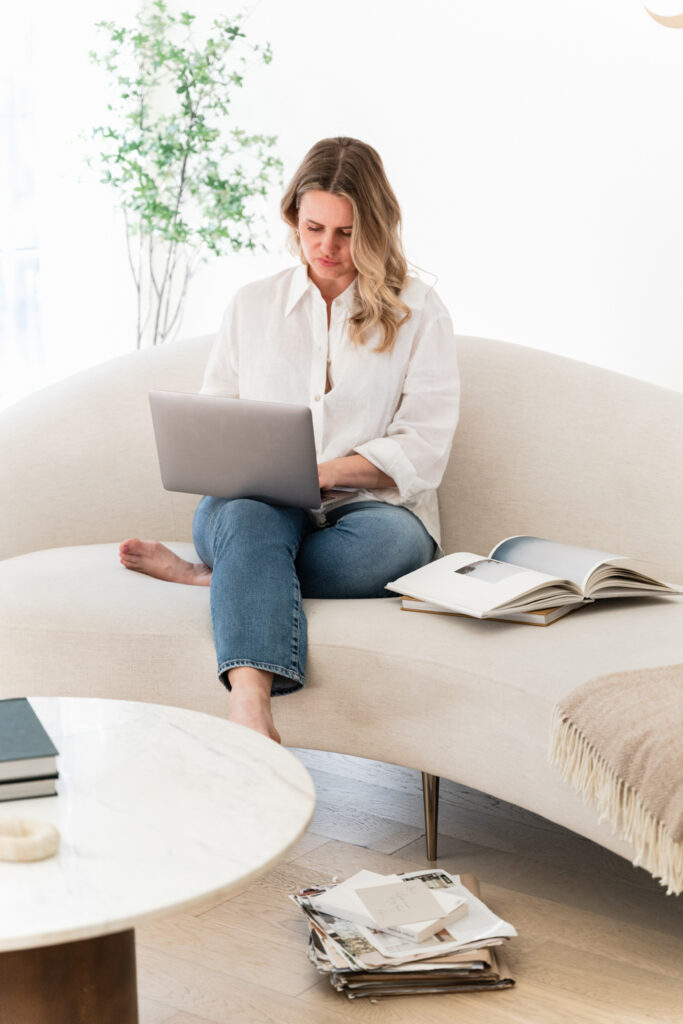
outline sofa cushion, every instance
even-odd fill
[[[275,716],[286,744],[339,751],[394,762],[455,779],[565,823],[567,814],[557,815],[557,773],[545,761],[553,703],[583,682],[599,674],[683,662],[683,602],[680,598],[610,600],[582,608],[545,628],[401,611],[398,598],[370,600],[304,601],[309,625],[307,688],[277,701]],[[229,697],[217,679],[210,621],[208,588],[169,584],[122,568],[115,543],[42,550],[0,562],[0,656],[4,669],[2,696],[55,694],[138,699],[227,714]],[[169,542],[181,556],[197,560],[192,545]]]

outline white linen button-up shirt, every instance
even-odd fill
[[[436,490],[445,470],[458,417],[459,383],[455,339],[448,311],[431,287],[411,276],[400,296],[412,311],[412,317],[400,327],[392,352],[373,351],[380,335],[378,328],[359,346],[349,339],[348,319],[356,307],[356,280],[333,302],[328,329],[326,304],[303,264],[239,288],[226,311],[205,372],[201,393],[304,405],[311,407],[318,463],[358,452],[395,481],[397,487],[356,491],[348,500],[376,500],[404,506],[412,511],[439,545],[440,531]],[[329,357],[330,390],[326,393]]]

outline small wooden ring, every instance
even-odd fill
[[[57,851],[60,841],[60,834],[57,828],[51,824],[40,820],[17,818],[0,818],[0,860],[9,861],[37,861],[53,856]]]

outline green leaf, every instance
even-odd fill
[[[108,20],[97,25],[109,35],[110,48],[104,55],[91,51],[90,57],[108,77],[115,99],[107,104],[108,123],[91,129],[92,169],[105,186],[115,191],[117,205],[127,213],[129,235],[182,249],[195,262],[244,248],[253,249],[262,244],[257,232],[257,213],[270,188],[280,182],[283,164],[270,150],[276,144],[276,136],[248,132],[234,124],[230,107],[234,90],[245,88],[256,53],[265,64],[270,60],[270,44],[250,44],[242,27],[243,17],[217,17],[203,39],[196,38],[196,16],[186,10],[175,18],[163,0],[157,0],[136,14],[133,25],[121,27]]]

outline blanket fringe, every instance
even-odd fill
[[[552,719],[549,755],[550,761],[558,766],[562,775],[582,796],[585,802],[590,802],[597,806],[601,821],[607,819],[611,825],[613,834],[619,830],[620,837],[627,841],[635,850],[634,866],[642,866],[667,887],[667,894],[680,894],[683,889],[683,844],[674,841],[665,826],[644,806],[638,793],[621,779],[559,706],[554,706]]]

